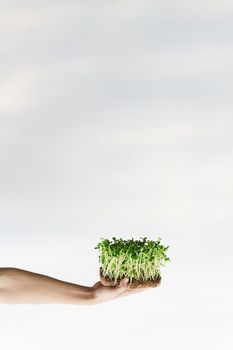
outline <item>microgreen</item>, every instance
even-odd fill
[[[128,277],[131,283],[133,279],[141,281],[149,280],[153,280],[161,276],[161,266],[165,266],[165,263],[170,260],[166,253],[169,246],[165,247],[160,242],[162,238],[159,238],[155,241],[150,240],[146,237],[136,240],[132,239],[124,240],[113,237],[112,240],[101,238],[101,242],[99,242],[95,248],[99,250],[99,261],[101,264],[102,274],[105,278],[106,276],[115,281],[124,277]]]

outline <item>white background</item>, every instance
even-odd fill
[[[0,266],[17,267],[85,285],[93,285],[98,279],[98,256],[94,247],[101,237],[137,238],[146,236],[151,239],[162,238],[162,243],[169,246],[170,262],[162,272],[162,283],[160,287],[134,296],[94,306],[50,305],[0,305],[0,346],[2,350],[25,349],[134,349],[151,348],[188,350],[197,349],[225,350],[232,349],[233,282],[232,278],[233,178],[233,66],[233,8],[232,1],[223,0],[209,1],[116,0],[84,1],[61,0],[51,1],[2,1],[0,9],[0,253]]]

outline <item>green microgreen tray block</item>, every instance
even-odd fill
[[[153,280],[161,276],[161,266],[165,266],[165,263],[170,260],[166,253],[169,246],[163,246],[160,242],[162,238],[158,238],[156,241],[150,240],[146,237],[136,240],[132,239],[124,240],[120,238],[113,237],[112,240],[101,238],[101,242],[99,242],[95,248],[99,250],[99,261],[101,265],[102,274],[105,278],[107,276],[112,280],[116,281],[124,277],[129,277],[130,282],[135,279],[140,281]]]

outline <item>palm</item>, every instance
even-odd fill
[[[121,297],[133,295],[146,291],[149,288],[145,288],[133,290],[128,290],[123,280],[121,282],[122,284],[118,287],[113,287],[103,286],[100,281],[96,282],[92,287],[95,292],[97,303],[115,299]]]

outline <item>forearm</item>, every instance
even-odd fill
[[[93,292],[92,287],[83,286],[63,281],[44,275],[28,271],[15,268],[0,268],[0,303],[17,304],[45,304],[49,303],[72,304],[84,304],[86,305],[93,304]]]

